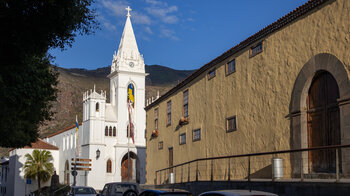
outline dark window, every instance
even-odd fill
[[[236,71],[235,60],[235,59],[227,63],[226,68],[226,73],[227,75],[232,73]]]
[[[112,127],[110,125],[109,130],[109,136],[112,136]]]
[[[159,113],[158,112],[158,108],[157,108],[154,110],[155,114],[155,130],[158,130],[158,117]]]
[[[227,132],[229,132],[236,131],[237,129],[236,116],[233,116],[226,119],[226,128]]]
[[[113,127],[113,137],[116,137],[116,127]]]
[[[167,125],[171,125],[171,101],[168,101],[167,104]]]
[[[163,149],[163,141],[160,141],[158,144],[158,148],[159,150]]]
[[[97,101],[96,106],[96,112],[99,112],[99,103]]]
[[[209,71],[207,75],[208,75],[208,80],[209,80],[216,76],[216,69],[212,69],[214,70]]]
[[[186,144],[186,133],[182,133],[181,135],[180,133],[179,141],[180,145],[185,144]]]
[[[261,42],[259,43],[255,46],[251,48],[250,53],[250,57],[252,57],[262,52],[263,50],[263,43]]]
[[[201,129],[195,129],[197,130],[193,130],[192,135],[193,133],[193,141],[196,141],[201,140]]]
[[[110,159],[107,161],[106,168],[106,172],[108,173],[112,173],[112,163]]]
[[[188,111],[188,92],[189,92],[187,89],[185,92],[184,90],[183,97],[183,101],[184,99],[183,103],[184,103],[183,107],[183,111],[184,117],[188,117],[189,116]]]
[[[108,126],[106,126],[105,129],[105,136],[108,136]]]

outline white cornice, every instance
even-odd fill
[[[149,75],[148,73],[136,72],[131,71],[117,70],[119,71],[115,71],[111,73],[106,77],[111,78],[120,73],[123,74],[132,75],[141,76],[145,76]]]

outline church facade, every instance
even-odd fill
[[[147,145],[146,156],[147,184],[158,184],[167,183],[169,170],[155,173],[159,170],[198,159],[263,152],[350,144],[350,55],[349,51],[350,41],[350,2],[346,0],[311,0],[240,43],[203,66],[183,81],[146,107],[147,119]],[[240,163],[229,165],[225,159],[214,163],[214,169],[217,173],[212,178],[210,162],[197,162],[178,167],[169,171],[174,173],[176,182],[194,181],[198,175],[199,180],[226,180],[229,172],[231,179],[247,179],[247,159],[240,159]],[[284,176],[289,178],[302,175],[322,173],[335,173],[335,151],[329,154],[314,151],[310,153],[286,154],[279,155],[283,160]],[[254,160],[250,173],[259,179],[271,174],[271,155],[264,160]],[[340,169],[343,175],[350,175],[349,160],[350,151],[342,148],[340,155]],[[194,173],[198,167],[202,168],[199,175]]]
[[[77,180],[77,185],[91,186],[98,190],[102,189],[105,183],[111,182],[132,181],[140,183],[145,183],[145,149],[146,145],[145,140],[145,77],[146,75],[143,57],[139,52],[132,26],[129,12],[131,9],[127,7],[128,13],[124,29],[117,53],[114,53],[111,68],[111,72],[108,76],[110,79],[110,103],[107,103],[106,92],[100,91],[99,93],[95,88],[83,94],[83,120],[77,132],[78,140],[76,140],[76,131],[74,126],[50,135],[45,140],[49,143],[59,147],[59,168],[57,168],[61,183],[69,184],[73,184],[72,167],[73,159],[76,152],[79,159],[90,159],[91,171],[78,171]]]

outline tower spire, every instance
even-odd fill
[[[126,8],[127,12],[127,16],[122,36],[120,42],[118,50],[117,55],[113,57],[111,69],[112,74],[114,71],[123,70],[121,69],[130,71],[131,68],[135,71],[142,72],[144,73],[144,61],[142,56],[139,52],[136,40],[131,21],[130,12],[132,10],[129,6]]]

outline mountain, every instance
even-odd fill
[[[68,69],[57,67],[56,68],[59,73],[58,94],[57,101],[53,103],[52,111],[55,113],[52,120],[45,122],[45,124],[41,126],[39,130],[41,136],[46,136],[73,124],[75,120],[75,115],[79,116],[77,121],[81,122],[82,116],[82,103],[83,93],[94,88],[94,84],[96,87],[96,91],[99,92],[102,90],[107,92],[107,102],[109,102],[109,78],[106,77],[110,72],[110,67],[99,68],[94,70],[78,69],[76,68]],[[146,98],[152,97],[156,97],[158,90],[161,96],[162,95],[196,70],[176,70],[160,65],[146,65],[145,70],[149,74],[146,78]]]

